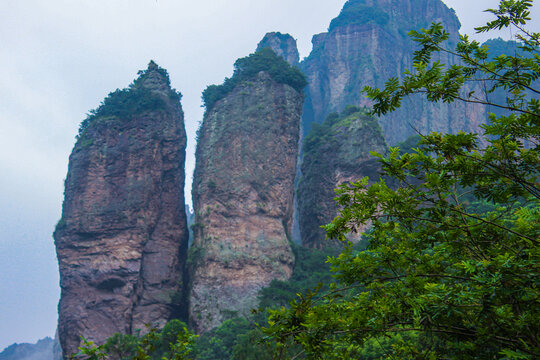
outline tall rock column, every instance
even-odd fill
[[[116,332],[133,334],[148,323],[158,327],[162,326],[172,317],[185,316],[184,270],[187,253],[188,235],[184,205],[184,169],[186,138],[179,93],[171,89],[167,72],[151,61],[147,70],[139,72],[140,76],[127,89],[114,91],[81,125],[80,134],[70,157],[68,174],[65,183],[65,196],[62,215],[54,234],[60,268],[61,299],[59,305],[59,319],[58,332],[65,359],[77,350],[81,336],[100,343]]]
[[[207,110],[198,135],[193,191],[195,213],[194,242],[190,251],[190,320],[198,332],[210,330],[228,318],[248,314],[257,304],[257,293],[274,279],[284,280],[290,277],[294,263],[289,236],[292,219],[294,182],[303,96],[303,76],[270,50],[264,50],[236,62],[236,74],[223,85],[209,87],[203,96],[206,100],[215,99],[209,91],[222,95],[212,104],[207,103]],[[288,75],[302,78],[301,84],[286,83]],[[281,68],[285,72],[267,71],[273,64],[278,64],[274,69]],[[251,61],[256,58],[255,63],[264,64],[260,69]]]

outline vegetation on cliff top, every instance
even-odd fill
[[[394,16],[390,22],[389,9],[385,6],[381,6],[378,1],[372,1],[370,5],[366,0],[349,0],[343,7],[339,15],[331,21],[328,31],[331,31],[337,28],[352,25],[358,25],[375,24],[388,30],[392,29],[398,33],[403,38],[408,40],[407,33],[411,30],[418,30],[429,25],[430,19],[419,17],[414,13],[409,15],[416,16],[414,20],[408,16]],[[406,1],[396,2],[390,6],[403,5],[400,11],[407,11],[409,4],[413,12],[428,6],[430,2],[443,2],[439,0],[410,0]],[[448,18],[441,20],[445,22],[451,18],[458,20],[453,9],[448,9]]]
[[[291,344],[301,347],[300,354],[312,359],[338,359],[361,358],[361,352],[369,341],[378,341],[386,359],[538,359],[540,355],[539,295],[540,279],[538,272],[540,221],[540,128],[540,90],[532,84],[540,77],[540,34],[526,32],[532,0],[502,0],[498,9],[490,10],[495,19],[477,30],[481,32],[510,26],[517,30],[525,55],[506,54],[489,61],[487,49],[463,36],[454,51],[461,59],[460,65],[446,67],[431,59],[445,50],[444,43],[449,37],[440,24],[433,24],[429,29],[410,33],[421,47],[415,54],[414,70],[406,73],[402,81],[390,79],[383,90],[367,88],[367,93],[374,101],[374,113],[383,114],[397,109],[406,95],[424,93],[429,101],[490,103],[490,99],[462,90],[464,84],[486,78],[487,91],[502,89],[508,94],[504,102],[491,104],[508,110],[508,115],[490,115],[490,123],[484,126],[484,145],[480,143],[478,134],[431,134],[422,136],[421,146],[412,153],[402,153],[394,147],[387,157],[379,155],[385,174],[399,182],[399,187],[394,190],[382,180],[370,186],[367,179],[339,187],[337,201],[342,212],[326,228],[328,236],[346,242],[346,234],[369,221],[373,226],[368,235],[370,243],[366,251],[357,251],[348,244],[343,254],[330,260],[337,280],[330,295],[303,294],[288,308],[271,312],[266,335],[284,346]],[[479,202],[490,205],[483,210],[466,200],[471,195]],[[524,96],[530,90],[535,96]],[[383,339],[394,339],[393,345]]]
[[[234,89],[236,85],[252,78],[262,71],[267,72],[275,82],[289,85],[299,92],[307,85],[306,78],[299,69],[290,65],[281,57],[277,55],[269,48],[264,48],[246,57],[238,59],[235,63],[233,77],[225,79],[223,85],[210,85],[203,91],[202,98],[206,109],[208,110],[212,108],[216,102],[222,99]]]
[[[159,74],[160,80],[165,82],[168,87],[170,87],[170,80],[167,70],[160,67],[153,61],[150,61],[147,69],[138,72],[138,77],[126,89],[118,89],[110,93],[101,103],[99,107],[90,111],[86,118],[80,123],[78,136],[81,136],[85,129],[96,119],[102,117],[114,117],[125,120],[128,120],[134,116],[147,111],[157,111],[166,109],[166,102],[164,98],[144,85],[145,82],[154,72]],[[170,95],[172,101],[180,101],[181,94],[172,88]]]
[[[366,4],[366,0],[350,0],[343,7],[338,17],[334,18],[331,22],[328,30],[331,31],[338,27],[350,25],[363,25],[372,22],[376,23],[381,26],[383,26],[387,24],[389,20],[387,9],[382,9],[376,6],[368,5]]]
[[[370,115],[367,109],[351,105],[349,105],[340,113],[335,112],[328,115],[322,124],[314,123],[310,131],[304,140],[303,147],[304,154],[311,154],[317,156],[322,144],[333,143],[339,144],[340,140],[335,137],[344,130],[351,126],[351,122],[360,120],[361,125],[370,127],[373,131],[382,135],[382,131],[376,118]],[[362,139],[355,139],[359,141]]]

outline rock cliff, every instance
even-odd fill
[[[407,34],[411,30],[419,30],[427,27],[433,22],[441,22],[450,34],[448,46],[452,49],[457,41],[460,24],[454,12],[439,0],[350,0],[344,6],[339,16],[332,21],[328,32],[313,36],[313,51],[301,64],[301,69],[307,77],[309,84],[306,90],[306,101],[303,117],[304,132],[308,131],[312,123],[321,123],[329,113],[342,110],[348,104],[363,106],[370,104],[362,93],[363,86],[367,85],[381,88],[390,77],[399,77],[407,69],[412,69],[412,54],[416,46]],[[461,130],[479,132],[479,127],[485,120],[485,110],[482,106],[465,104],[461,102],[450,104],[435,104],[427,102],[420,94],[404,100],[401,109],[381,118],[380,123],[387,142],[392,145],[404,140],[417,131],[427,133],[431,131],[454,132]],[[450,65],[455,63],[456,59],[449,55],[441,55],[440,59],[442,63]]]
[[[298,200],[299,222],[303,244],[306,246],[319,248],[338,245],[329,240],[325,240],[325,232],[320,226],[328,224],[339,213],[334,200],[336,195],[334,189],[345,182],[355,181],[366,176],[375,181],[379,179],[380,164],[374,156],[370,155],[370,151],[375,151],[384,154],[387,148],[381,129],[376,119],[366,114],[364,110],[350,105],[340,114],[334,113],[329,115],[322,124],[314,124],[310,132],[304,139],[303,147],[302,176],[298,185]],[[358,236],[350,240],[359,240]]]
[[[284,280],[290,277],[294,263],[289,237],[291,223],[295,170],[296,166],[304,83],[294,81],[304,77],[270,50],[264,49],[236,62],[235,76],[227,81],[234,84],[219,100],[208,106],[198,134],[193,190],[193,198],[195,213],[194,242],[190,250],[190,320],[196,331],[203,332],[215,327],[228,318],[248,314],[257,304],[257,293],[274,279]],[[219,93],[221,87],[208,87]],[[276,67],[283,70],[279,72],[268,70]]]
[[[292,66],[299,66],[299,54],[296,41],[291,35],[287,34],[283,34],[279,32],[271,32],[267,33],[259,43],[257,47],[257,51],[258,51],[264,48],[269,48],[273,50],[278,56],[280,56]]]
[[[171,89],[167,72],[151,61],[147,70],[139,72],[139,76],[129,88],[111,93],[97,109],[81,124],[80,133],[69,160],[69,168],[66,180],[62,217],[57,226],[54,235],[59,262],[61,292],[58,333],[65,358],[77,350],[81,336],[100,343],[115,332],[133,333],[149,324],[160,327],[172,317],[185,316],[184,293],[184,270],[187,253],[188,235],[184,205],[184,167],[186,138],[179,93]]]

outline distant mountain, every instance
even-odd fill
[[[11,345],[4,349],[0,354],[0,360],[54,360],[53,351],[54,344],[54,340],[49,337],[40,340],[35,344],[24,343],[18,344],[16,343]]]
[[[331,21],[328,32],[313,36],[313,51],[300,65],[308,80],[303,117],[303,130],[306,135],[313,123],[322,123],[328,114],[341,111],[348,105],[364,106],[371,104],[362,92],[363,86],[384,87],[385,82],[392,77],[400,78],[405,70],[413,67],[413,53],[417,46],[408,35],[409,31],[428,27],[433,22],[441,22],[450,35],[448,45],[452,49],[458,41],[460,23],[454,11],[450,9],[440,0],[350,0],[345,4],[338,17]],[[379,119],[385,139],[390,146],[406,139],[417,131],[424,133],[435,131],[455,133],[460,130],[479,132],[480,126],[486,119],[485,107],[477,105],[467,105],[461,102],[449,104],[434,104],[419,95],[405,98],[400,109]],[[443,54],[437,59],[448,65],[455,64],[458,59],[451,55]]]

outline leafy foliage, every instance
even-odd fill
[[[390,188],[384,179],[368,187],[368,178],[340,187],[337,191],[341,214],[325,228],[328,236],[346,242],[346,234],[361,224],[371,221],[370,244],[365,251],[354,250],[349,243],[341,254],[330,260],[338,281],[332,287],[332,292],[322,296],[312,292],[299,296],[289,309],[272,310],[265,333],[275,341],[300,345],[307,358],[342,359],[357,358],[376,341],[384,353],[379,358],[396,359],[534,359],[540,357],[540,311],[538,304],[540,280],[538,270],[540,224],[539,143],[540,105],[537,96],[540,92],[531,84],[540,77],[539,34],[526,32],[525,26],[532,0],[502,0],[498,9],[489,10],[497,18],[477,31],[485,31],[510,26],[518,29],[523,54],[501,55],[490,61],[488,49],[463,36],[455,51],[463,64],[447,67],[432,59],[435,53],[446,51],[442,44],[449,36],[438,23],[428,29],[410,34],[422,46],[415,54],[414,72],[407,72],[402,81],[391,79],[383,90],[366,88],[368,94],[374,101],[373,113],[384,114],[399,107],[403,97],[413,93],[423,93],[429,101],[486,103],[507,110],[509,115],[490,116],[490,123],[484,126],[484,138],[469,133],[447,134],[432,133],[421,137],[420,146],[411,153],[403,153],[397,148],[391,149],[388,156],[378,155],[385,174],[398,182],[398,189]],[[461,92],[465,82],[481,80],[489,85],[488,91],[503,89],[507,95],[504,103],[492,103],[478,94]],[[525,96],[526,91],[534,93],[535,97]]]
[[[177,360],[190,359],[189,354],[193,351],[195,342],[197,336],[188,331],[186,324],[178,320],[172,320],[160,331],[154,328],[150,329],[144,336],[139,337],[131,335],[120,334],[116,334],[109,338],[105,344],[97,346],[94,342],[83,339],[83,343],[80,348],[80,352],[71,356],[72,359],[91,360],[103,360],[111,358],[119,360]]]
[[[244,334],[254,329],[254,325],[246,319],[240,318],[236,318],[226,321],[219,327],[201,336],[197,344],[196,359],[201,360],[215,360],[230,359],[239,334]]]
[[[79,137],[83,132],[95,119],[102,117],[113,117],[128,120],[133,116],[146,111],[156,111],[165,109],[166,103],[164,98],[144,85],[145,80],[150,76],[152,72],[157,72],[162,79],[166,82],[167,86],[170,86],[169,76],[166,70],[158,66],[155,62],[151,61],[147,70],[142,70],[138,72],[139,77],[127,88],[121,90],[118,89],[110,93],[102,102],[98,108],[90,111],[86,119],[82,121],[79,127]],[[170,96],[173,101],[180,101],[181,94],[173,89]]]
[[[252,78],[260,72],[263,71],[267,72],[276,82],[289,85],[299,92],[308,84],[305,77],[300,70],[295,67],[290,66],[283,58],[277,55],[269,48],[264,48],[246,57],[238,59],[235,63],[233,77],[225,79],[223,85],[209,85],[203,92],[202,99],[207,110],[212,108],[216,102],[222,99],[234,89],[236,85]]]
[[[397,144],[396,147],[399,148],[402,153],[414,153],[414,149],[419,147],[422,140],[421,136],[419,135],[412,135],[404,141],[400,143]]]

